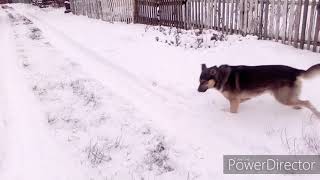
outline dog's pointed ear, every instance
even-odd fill
[[[203,71],[207,69],[207,68],[206,64],[202,64],[201,67],[202,72]]]

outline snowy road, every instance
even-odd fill
[[[16,46],[8,15],[1,11],[0,18],[1,34],[1,42],[0,47],[2,51],[1,56],[1,96],[2,128],[5,132],[1,138],[5,143],[2,142],[1,150],[3,153],[1,157],[1,179],[15,180],[28,179],[40,180],[47,179],[57,180],[59,179],[64,180],[85,177],[79,174],[80,169],[73,170],[76,166],[61,147],[57,147],[56,141],[45,123],[45,114],[41,112],[41,108],[38,102],[28,87],[22,72],[18,65],[18,59],[16,55]]]
[[[196,50],[167,46],[154,41],[155,32],[146,32],[145,27],[141,25],[111,24],[86,18],[63,14],[61,10],[42,10],[23,5],[13,5],[13,8],[0,9],[0,46],[1,52],[0,115],[0,179],[33,179],[56,179],[128,179],[140,178],[163,179],[256,179],[256,176],[226,176],[222,174],[222,154],[310,154],[319,153],[306,144],[305,139],[310,138],[320,142],[319,124],[307,110],[296,111],[278,104],[269,96],[263,96],[244,104],[239,114],[235,115],[226,112],[227,102],[217,93],[198,94],[196,91],[201,63],[205,62],[211,65],[224,63],[235,64],[272,64],[281,62],[296,67],[305,68],[319,62],[319,54],[298,50],[275,43],[255,40],[249,38],[234,42],[230,40],[212,49]],[[320,105],[320,100],[315,88],[310,88],[312,84],[318,83],[319,79],[314,82],[306,82],[304,96],[311,98],[316,105]],[[278,176],[284,179],[300,179],[295,176]],[[102,161],[97,158],[92,152],[100,152]],[[309,175],[307,179],[318,178]],[[165,150],[158,150],[159,145]]]

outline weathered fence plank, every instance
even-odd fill
[[[291,0],[290,9],[289,21],[288,32],[288,44],[292,44],[293,40],[294,25],[295,11],[296,13],[295,8],[295,0]]]
[[[238,35],[239,31],[239,4],[240,0],[235,0],[235,13],[234,18],[235,16],[235,21],[234,24],[235,22],[234,27],[235,31]]]
[[[259,28],[259,36],[258,34],[259,39],[262,39],[263,23],[263,19],[264,9],[264,4],[263,0],[259,0],[260,2],[260,13]]]
[[[221,0],[222,4],[222,8],[221,21],[220,19],[221,23],[221,27],[223,29],[221,29],[223,33],[225,30],[225,20],[226,20],[225,16],[225,12],[226,6],[225,7],[226,2],[225,1],[227,0]]]
[[[231,0],[227,0],[225,1],[226,5],[226,19],[225,23],[226,29],[225,27],[226,31],[226,34],[230,33],[229,32],[229,7],[230,3],[228,2]]]
[[[238,33],[243,33],[244,19],[244,12],[245,14],[244,10],[245,12],[244,4],[244,0],[240,0],[239,9],[240,7],[239,12],[240,16],[239,17],[239,21],[240,19],[239,24],[239,28],[240,32]]]
[[[284,0],[284,5],[282,13],[282,29],[281,33],[282,43],[284,44],[286,43],[287,29],[287,24],[288,20],[287,22],[288,12],[288,0]]]
[[[269,9],[269,4],[270,4],[269,0],[266,0],[265,4],[265,8],[264,13],[265,11],[264,20],[264,25],[263,23],[264,29],[264,39],[267,39],[268,37],[268,25]]]
[[[312,39],[312,31],[314,27],[314,22],[315,12],[316,0],[312,0],[311,5],[310,16],[308,29],[308,33],[307,38],[308,38],[307,45],[307,49],[310,50],[310,47]]]
[[[235,6],[235,0],[230,0],[231,4],[230,15],[230,34],[234,33],[235,28],[234,26],[234,22],[235,8],[234,10]]]
[[[317,17],[316,18],[316,23],[314,35],[313,44],[313,52],[316,52],[317,50],[318,43],[319,39],[320,21],[320,1],[319,1],[316,6]]]
[[[253,25],[254,26],[253,33],[257,35],[258,35],[259,19],[259,2],[260,1],[256,0],[254,2],[255,7],[254,5],[253,22],[254,20]]]
[[[270,13],[269,28],[269,38],[272,39],[274,38],[274,25],[275,9],[275,0],[271,0]]]
[[[244,14],[243,19],[244,17],[243,27],[242,32],[243,30],[243,35],[246,35],[247,34],[248,20],[248,0],[244,0]]]
[[[209,23],[209,28],[213,29],[214,23],[213,25],[214,17],[214,0],[210,0],[209,8],[209,12],[210,20],[209,18],[210,25]]]
[[[294,24],[295,28],[294,41],[294,47],[296,47],[297,49],[298,45],[298,41],[300,32],[300,26],[301,12],[302,4],[302,0],[298,0],[298,3],[296,9],[295,26]]]
[[[302,19],[303,17],[302,24],[301,34],[300,47],[302,49],[304,49],[305,41],[306,26],[307,22],[308,13],[309,5],[309,0],[304,0],[304,5],[303,14]]]

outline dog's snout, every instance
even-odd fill
[[[198,92],[205,92],[208,88],[206,86],[200,85],[198,88]]]

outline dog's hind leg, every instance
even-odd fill
[[[303,107],[307,108],[313,112],[319,119],[320,117],[320,112],[308,101],[303,101],[299,99],[300,89],[299,87],[283,87],[273,91],[274,96],[276,99],[276,100],[285,105],[291,106],[295,108],[299,108]]]
[[[310,102],[306,100],[304,101],[300,100],[296,100],[293,104],[295,105],[293,106],[305,107],[312,111],[320,120],[320,113]]]
[[[302,109],[302,107],[300,106],[293,106],[293,109],[298,110]]]
[[[298,89],[285,86],[286,87],[283,87],[273,90],[273,94],[276,100],[282,104],[290,106],[293,106],[293,102],[297,100],[298,98],[297,90]]]

